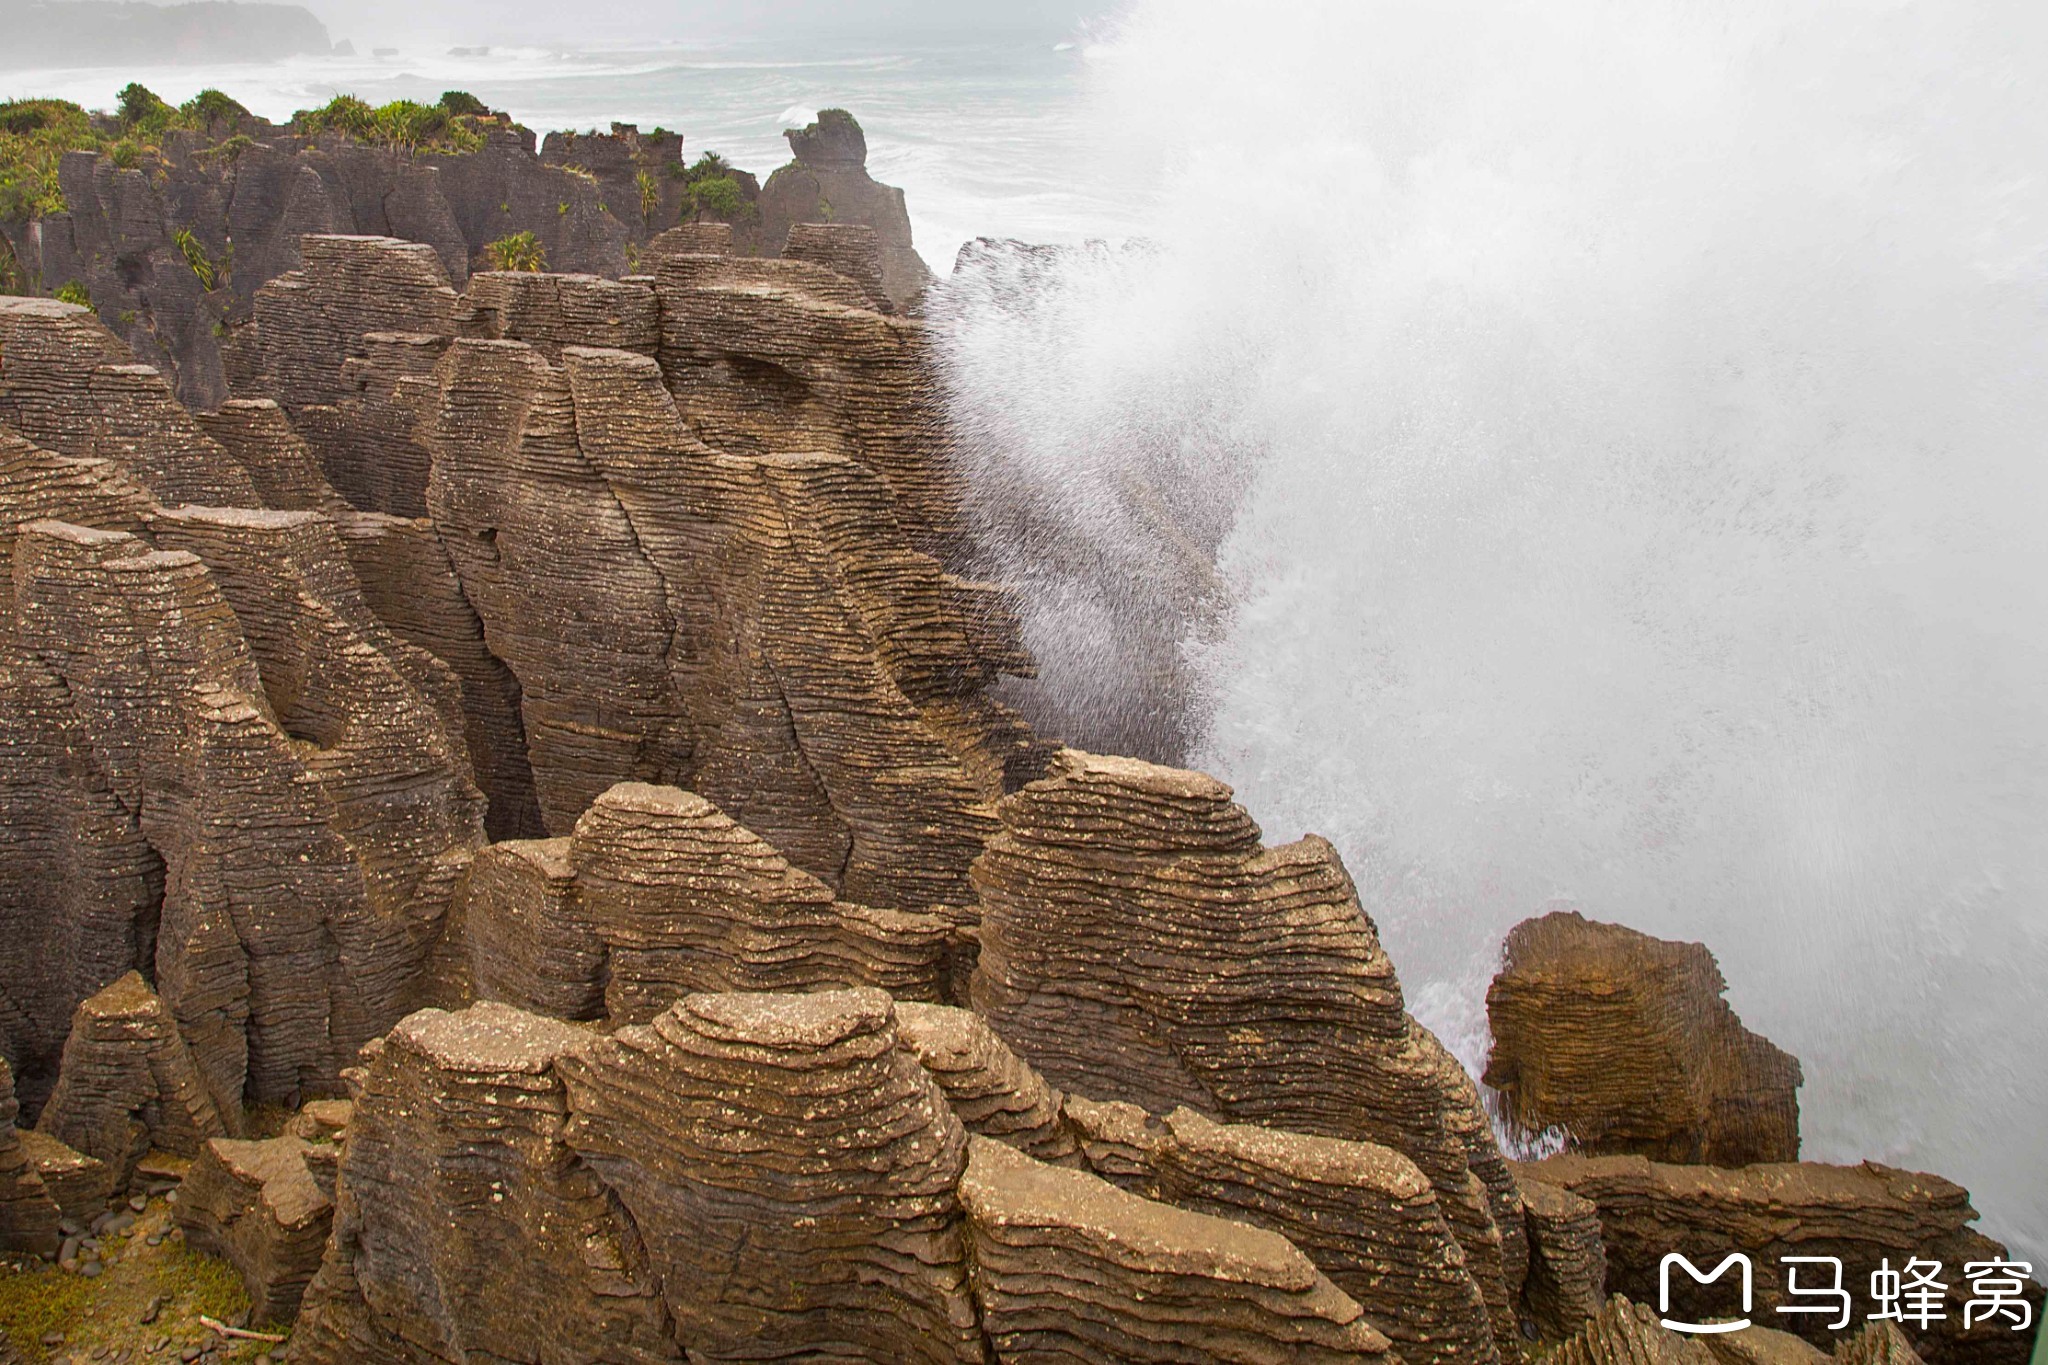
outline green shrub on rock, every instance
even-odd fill
[[[488,243],[484,249],[484,255],[493,270],[532,272],[546,271],[547,266],[544,246],[532,231],[521,231]]]

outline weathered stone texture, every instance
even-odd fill
[[[980,955],[971,988],[973,1005],[1052,1085],[1111,1094],[1161,1113],[1182,1104],[1229,1120],[1386,1146],[1415,1162],[1429,1181],[1484,1293],[1501,1350],[1517,1349],[1510,1304],[1527,1262],[1519,1201],[1463,1068],[1405,1012],[1399,983],[1334,849],[1317,837],[1272,850],[1226,786],[1205,775],[1068,751],[1049,776],[1004,799],[997,811],[1004,827],[972,869],[981,900]]]
[[[685,433],[653,362],[632,352],[565,347],[559,367],[527,343],[459,340],[443,364],[429,499],[435,520],[491,649],[516,675],[537,797],[548,829],[565,831],[599,794],[621,780],[688,786],[853,902],[918,910],[970,901],[964,870],[993,826],[986,804],[1035,752],[1023,728],[982,694],[992,678],[935,563],[903,549],[880,484],[855,463],[834,457],[732,457],[712,453]]]
[[[1166,1117],[1167,1136],[1152,1153],[1158,1197],[1182,1207],[1262,1227],[1285,1236],[1361,1307],[1409,1365],[1449,1365],[1453,1362],[1498,1362],[1487,1301],[1428,1181],[1410,1160],[1383,1146],[1252,1126],[1217,1124],[1184,1107]]]
[[[1808,1163],[1775,1163],[1736,1168],[1658,1164],[1637,1156],[1587,1157],[1568,1153],[1527,1166],[1529,1176],[1569,1191],[1597,1207],[1605,1246],[1609,1290],[1657,1303],[1659,1265],[1673,1251],[1706,1268],[1739,1249],[1754,1263],[1756,1316],[1763,1318],[1779,1305],[1798,1302],[1786,1292],[1784,1256],[1837,1256],[1843,1263],[1843,1284],[1857,1293],[1886,1259],[1897,1269],[1914,1256],[1943,1262],[1956,1272],[1968,1262],[2005,1258],[2004,1248],[1972,1227],[1977,1216],[1964,1189],[1940,1177],[1868,1163],[1853,1167]],[[1947,1277],[1946,1320],[1912,1340],[1927,1361],[2020,1365],[2028,1356],[2024,1333],[1961,1331],[1968,1281],[1957,1274]],[[1671,1303],[1688,1314],[1726,1314],[1713,1286],[1700,1286],[1674,1275]],[[1786,1315],[1776,1324],[1825,1347],[1833,1343],[1825,1315]],[[2038,1320],[2043,1291],[2036,1283],[2028,1290]]]
[[[1141,1198],[1082,1171],[1045,1165],[996,1140],[975,1137],[960,1194],[972,1232],[974,1286],[984,1332],[1000,1361],[1110,1360],[1194,1365],[1198,1362],[1366,1362],[1395,1359],[1388,1340],[1366,1321],[1363,1311],[1283,1236]]]
[[[39,1118],[38,1128],[70,1147],[107,1165],[115,1189],[125,1188],[137,1164],[153,1147],[192,1157],[206,1139],[227,1133],[229,1120],[239,1125],[239,1108],[225,1119],[214,1103],[169,1011],[138,974],[132,971],[79,1005],[55,1087]]]
[[[568,1140],[615,1191],[639,1229],[662,1283],[677,1334],[697,1360],[759,1359],[802,1354],[828,1359],[981,1360],[981,1332],[967,1287],[964,1227],[956,1189],[965,1164],[966,1134],[925,1072],[897,1046],[889,997],[866,989],[805,995],[691,995],[646,1026],[632,1026],[561,1059],[573,1110]]]
[[[12,1071],[0,1056],[0,1251],[54,1256],[59,1248],[59,1224],[61,1211],[24,1146],[16,1128],[19,1106],[14,1094]]]
[[[682,1358],[661,1307],[657,1279],[626,1214],[564,1140],[569,1108],[556,1061],[590,1041],[581,1029],[485,1002],[455,1014],[429,1009],[404,1020],[371,1054],[351,1116],[329,1251],[307,1294],[293,1357],[334,1365],[393,1362],[527,1361],[545,1365],[603,1362],[629,1365]]]
[[[1743,1026],[1722,997],[1726,986],[1710,952],[1702,945],[1661,941],[1622,926],[1592,922],[1573,912],[1557,912],[1519,924],[1506,939],[1503,968],[1487,994],[1493,1044],[1484,1078],[1503,1095],[1511,1120],[1528,1133],[1561,1128],[1579,1149],[1595,1154],[1636,1153],[1657,1160],[1731,1165],[1798,1159],[1798,1061]]]
[[[1601,1309],[1606,1297],[1606,1256],[1597,1206],[1565,1189],[1525,1175],[1516,1182],[1522,1193],[1529,1247],[1529,1267],[1522,1293],[1522,1308],[1543,1338],[1557,1340],[1572,1336]]]
[[[180,1188],[175,1220],[193,1249],[228,1260],[240,1275],[249,1296],[251,1317],[257,1323],[286,1323],[296,1316],[305,1287],[320,1263],[333,1218],[333,1200],[309,1167],[310,1145],[296,1137],[286,1136],[257,1141],[216,1138],[204,1144]]]
[[[1038,1073],[1008,1048],[979,1015],[965,1009],[899,999],[895,1008],[898,1037],[937,1082],[948,1103],[970,1133],[1003,1141],[1040,1161],[1064,1165],[1082,1165],[1078,1139],[1061,1114],[1062,1097]]]
[[[1547,1358],[1559,1365],[1715,1365],[1715,1358],[1698,1339],[1665,1330],[1655,1312],[1618,1294],[1609,1299],[1603,1310]]]

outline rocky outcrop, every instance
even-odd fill
[[[871,985],[906,999],[934,999],[940,988],[951,922],[940,915],[879,909],[838,901],[821,881],[791,866],[774,848],[700,796],[679,790],[626,782],[605,792],[577,822],[568,852],[578,880],[577,912],[606,946],[606,1010],[615,1021],[649,1021],[683,995],[697,991],[805,991],[833,985]]]
[[[44,450],[78,458],[106,460],[164,505],[192,503],[222,506],[257,506],[260,501],[248,474],[196,425],[154,368],[136,363],[134,353],[104,328],[89,310],[50,299],[0,299],[0,425]]]
[[[873,985],[906,999],[934,999],[942,992],[953,923],[942,916],[849,905],[700,796],[675,789],[626,782],[606,791],[580,819],[571,838],[500,843],[478,857],[467,882],[460,913],[477,995],[565,1018],[646,1022],[690,992],[734,990],[804,991],[833,986]]]
[[[1061,1114],[1062,1097],[998,1038],[983,1019],[969,1010],[897,999],[895,1010],[899,1038],[938,1084],[949,1105],[970,1133],[1003,1141],[1038,1160],[1060,1165],[1080,1165],[1079,1142]]]
[[[874,182],[866,169],[867,146],[864,132],[853,116],[843,109],[827,109],[810,126],[785,132],[794,160],[771,175],[762,189],[759,204],[762,240],[774,246],[786,242],[797,225],[822,223],[863,225],[875,233],[883,288],[898,308],[914,302],[930,281],[929,271],[912,246],[912,234],[902,190]]]
[[[192,1157],[207,1138],[224,1135],[228,1124],[215,1106],[171,1015],[138,973],[131,972],[79,1005],[55,1088],[40,1116],[38,1128],[75,1150],[107,1165],[115,1189],[125,1189],[137,1164],[154,1148]],[[239,1123],[238,1108],[228,1118]]]
[[[1662,1327],[1655,1312],[1618,1294],[1609,1299],[1602,1311],[1548,1357],[1559,1365],[1715,1365],[1715,1356],[1697,1339],[1672,1332]]]
[[[442,365],[428,503],[491,650],[515,675],[539,807],[550,830],[566,830],[600,793],[623,779],[686,787],[704,796],[851,902],[916,910],[970,901],[964,870],[994,827],[987,805],[1038,753],[1023,727],[984,693],[994,674],[969,627],[959,582],[904,546],[883,484],[856,462],[835,456],[721,456],[685,431],[653,361],[633,352],[564,346],[559,366],[528,343],[459,339]]]
[[[974,1289],[986,1338],[1001,1361],[1105,1360],[1171,1362],[1363,1362],[1394,1359],[1388,1340],[1366,1321],[1362,1310],[1281,1235],[1143,1199],[1085,1172],[1042,1164],[1001,1142],[977,1137],[959,1191],[972,1233]]]
[[[1726,985],[1710,952],[1703,945],[1663,941],[1620,926],[1589,921],[1574,912],[1558,912],[1519,924],[1506,939],[1503,968],[1487,993],[1493,1043],[1484,1079],[1502,1094],[1510,1120],[1527,1133],[1557,1128],[1588,1153],[1637,1153],[1656,1160],[1730,1165],[1798,1159],[1798,1061],[1743,1026],[1722,997]]]
[[[922,324],[875,311],[873,298],[857,280],[805,259],[760,260],[737,256],[679,254],[657,261],[655,272],[661,308],[660,363],[682,418],[706,442],[733,455],[812,450],[847,455],[880,475],[893,497],[895,514],[916,548],[953,561],[965,546],[960,487],[950,467],[929,338]]]
[[[1595,1157],[1562,1154],[1527,1167],[1532,1177],[1567,1190],[1597,1207],[1605,1248],[1609,1290],[1656,1303],[1661,1259],[1674,1251],[1702,1267],[1713,1267],[1734,1250],[1749,1254],[1754,1266],[1755,1316],[1768,1321],[1777,1306],[1797,1302],[1787,1291],[1785,1256],[1824,1254],[1841,1258],[1844,1285],[1859,1292],[1887,1259],[1896,1269],[1915,1257],[1943,1262],[1955,1272],[1969,1262],[2007,1259],[2004,1248],[1972,1227],[1977,1215],[1965,1190],[1945,1179],[1869,1163],[1854,1167],[1806,1163],[1760,1164],[1742,1168],[1666,1165],[1633,1156]],[[1944,1321],[1912,1341],[1927,1361],[2022,1363],[2028,1354],[2024,1333],[1961,1330],[1967,1283],[1957,1274],[1948,1277]],[[1675,1274],[1669,1303],[1695,1322],[1727,1312],[1715,1285],[1699,1286]],[[1827,1348],[1834,1338],[1824,1315],[1787,1315],[1777,1324]],[[2038,1320],[2043,1290],[2035,1284],[2028,1290]]]
[[[19,1107],[14,1094],[12,1073],[4,1058],[0,1056],[0,1251],[55,1257],[59,1247],[60,1210],[23,1145],[16,1127]]]
[[[1166,1135],[1152,1153],[1158,1196],[1178,1206],[1268,1229],[1288,1238],[1342,1291],[1350,1295],[1409,1365],[1499,1361],[1485,1296],[1425,1177],[1411,1161],[1382,1146],[1245,1125],[1221,1125],[1183,1107],[1165,1118]]]
[[[85,1225],[104,1212],[116,1192],[115,1173],[106,1163],[70,1148],[55,1137],[37,1130],[18,1131],[18,1139],[31,1169],[63,1217]]]
[[[1,432],[0,527],[12,565],[0,634],[0,743],[12,759],[0,784],[13,834],[0,853],[4,911],[24,928],[1,985],[12,1005],[0,1018],[31,1105],[47,1093],[71,1008],[128,970],[150,971],[219,1112],[328,1088],[353,1050],[428,997],[422,966],[439,942],[449,892],[480,835],[482,806],[459,735],[466,720],[459,680],[445,665],[390,633],[364,600],[328,514],[261,509],[249,467],[296,500],[334,507],[273,409],[250,404],[211,424],[251,461],[247,468],[172,402],[152,373],[120,364],[120,348],[79,309],[33,303],[0,309],[7,358],[0,396],[7,420],[61,443],[53,450]],[[110,368],[120,383],[93,399]]]
[[[554,133],[537,152],[535,134],[501,115],[469,121],[476,148],[400,150],[301,125],[280,126],[240,113],[207,129],[177,129],[158,138],[136,166],[117,166],[114,157],[84,149],[65,156],[58,175],[66,208],[30,222],[0,224],[7,239],[0,247],[21,285],[52,292],[70,282],[86,289],[99,312],[143,361],[162,372],[185,403],[212,408],[246,381],[249,362],[237,335],[267,284],[300,268],[305,234],[365,234],[419,243],[457,286],[483,264],[486,245],[521,231],[533,233],[553,269],[618,277],[645,244],[667,232],[721,231],[730,243],[732,224],[694,221],[681,135],[615,124],[610,133]],[[792,138],[798,157],[761,191],[746,171],[729,172],[743,193],[742,246],[748,255],[777,255],[797,223],[874,231],[875,259],[889,299],[901,306],[921,289],[929,276],[913,249],[901,191],[873,182],[864,169],[864,140],[849,116],[835,110],[826,122],[852,128],[852,137]],[[827,254],[871,284],[864,254],[839,246]],[[815,250],[800,236],[796,255]]]
[[[320,1263],[333,1216],[332,1199],[308,1166],[311,1145],[296,1137],[286,1136],[257,1141],[216,1138],[203,1145],[180,1189],[175,1219],[192,1249],[228,1260],[240,1275],[249,1297],[251,1318],[258,1323],[286,1323],[296,1315],[305,1287]]]
[[[897,1046],[889,998],[876,990],[803,995],[691,995],[646,1026],[632,1026],[561,1059],[573,1113],[568,1140],[616,1193],[645,1240],[680,1341],[700,1360],[756,1359],[807,1353],[826,1358],[968,1361],[981,1359],[981,1334],[967,1287],[963,1222],[956,1190],[965,1162],[966,1134],[922,1068]]]
[[[337,1191],[334,1229],[324,1261],[309,1288],[293,1347],[294,1358],[334,1365],[392,1361],[514,1360],[644,1362],[680,1360],[644,1250],[620,1204],[565,1142],[569,1102],[555,1062],[590,1039],[572,1026],[486,1002],[454,1014],[429,1009],[406,1019],[370,1051],[350,1123]]]
[[[1529,1248],[1529,1268],[1522,1292],[1522,1310],[1543,1338],[1558,1341],[1576,1334],[1587,1321],[1599,1313],[1606,1298],[1606,1256],[1597,1206],[1569,1191],[1517,1171],[1518,1185],[1523,1199]]]
[[[1700,1339],[1720,1365],[1828,1365],[1830,1357],[1806,1341],[1789,1333],[1753,1324],[1737,1331],[1711,1334]]]
[[[1391,1147],[1425,1174],[1484,1294],[1502,1351],[1517,1349],[1510,1304],[1527,1258],[1518,1198],[1464,1070],[1405,1012],[1399,983],[1334,849],[1317,837],[1272,850],[1226,786],[1205,775],[1070,751],[1056,761],[1052,775],[1004,799],[997,811],[1004,827],[972,869],[983,912],[971,1003],[1052,1085],[1109,1094],[1161,1113],[1182,1105],[1229,1120]]]

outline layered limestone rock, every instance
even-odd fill
[[[1896,1270],[1915,1257],[1944,1263],[1954,1271],[1971,1262],[2009,1259],[2004,1248],[1972,1227],[1977,1215],[1964,1189],[1942,1178],[1868,1163],[1853,1167],[1806,1163],[1762,1164],[1739,1168],[1658,1164],[1636,1156],[1587,1157],[1569,1153],[1529,1165],[1532,1177],[1569,1191],[1598,1208],[1610,1291],[1657,1303],[1662,1257],[1677,1252],[1703,1268],[1716,1265],[1731,1252],[1742,1251],[1754,1262],[1755,1317],[1769,1321],[1778,1306],[1797,1302],[1788,1291],[1786,1256],[1825,1254],[1841,1259],[1844,1285],[1858,1291],[1887,1260]],[[2024,1333],[1961,1330],[1968,1281],[1951,1274],[1943,1307],[1949,1317],[1913,1338],[1918,1351],[1929,1361],[2022,1363],[2028,1354]],[[1727,1314],[1716,1285],[1702,1286],[1674,1274],[1669,1303],[1694,1321]],[[1787,1315],[1777,1324],[1825,1347],[1833,1342],[1826,1315]],[[2033,1283],[2027,1293],[2038,1319],[2044,1291]]]
[[[160,502],[255,507],[260,499],[246,471],[203,432],[178,402],[157,370],[137,363],[126,345],[115,339],[88,309],[45,299],[0,298],[0,425],[41,448],[63,455],[108,461]]]
[[[794,867],[769,845],[695,793],[625,782],[600,795],[566,839],[501,842],[478,857],[465,884],[460,911],[476,995],[563,1018],[647,1022],[688,992],[734,990],[804,991],[836,986],[872,985],[905,999],[934,999],[944,986],[953,922],[939,915],[864,907],[838,901],[823,883]]]
[[[1589,921],[1574,912],[1558,912],[1518,924],[1505,941],[1503,968],[1487,993],[1493,1043],[1484,1080],[1502,1094],[1510,1120],[1529,1133],[1558,1128],[1589,1153],[1637,1153],[1656,1160],[1731,1165],[1798,1159],[1798,1061],[1743,1026],[1722,997],[1726,986],[1710,952],[1703,945],[1663,941],[1620,926]]]
[[[582,914],[576,875],[569,858],[569,838],[503,841],[481,851],[473,861],[457,898],[474,994],[478,1000],[495,1001],[563,1020],[595,1020],[605,1016],[606,945]]]
[[[204,1144],[180,1188],[174,1216],[192,1249],[227,1260],[239,1273],[249,1297],[251,1318],[258,1323],[289,1322],[297,1313],[305,1287],[320,1264],[333,1217],[332,1198],[308,1165],[313,1146],[296,1137],[286,1136],[257,1141],[216,1138]]]
[[[1720,1365],[1828,1365],[1830,1357],[1809,1343],[1789,1333],[1753,1324],[1736,1331],[1707,1335],[1700,1339]]]
[[[0,1021],[31,1105],[49,1090],[64,1020],[79,1001],[130,969],[151,969],[219,1111],[234,1114],[245,1097],[278,1101],[328,1088],[354,1049],[423,1001],[423,965],[440,940],[449,892],[481,835],[481,806],[459,735],[467,722],[459,680],[447,667],[388,631],[368,605],[327,515],[253,508],[256,472],[283,497],[334,508],[275,408],[240,404],[212,423],[248,466],[173,407],[176,422],[112,400],[72,435],[71,454],[0,435],[0,545],[12,560],[0,637],[0,745],[11,758],[0,786],[14,837],[0,851],[4,912],[25,930],[0,956],[9,1004]],[[10,316],[5,401],[13,418],[63,434],[66,396],[97,384],[96,354],[115,344],[72,310]]]
[[[1597,1206],[1569,1191],[1517,1171],[1518,1183],[1523,1199],[1529,1248],[1529,1268],[1522,1292],[1522,1309],[1544,1339],[1560,1340],[1576,1334],[1587,1320],[1598,1314],[1606,1298],[1606,1256]]]
[[[487,1002],[453,1014],[431,1008],[407,1018],[371,1050],[348,1127],[329,1250],[309,1290],[293,1346],[294,1358],[339,1365],[392,1361],[530,1360],[553,1365],[584,1361],[627,1363],[681,1360],[641,1241],[617,1200],[565,1142],[569,1101],[555,1064],[565,1054],[589,1044],[583,1030]]]
[[[645,283],[611,280],[592,275],[524,272],[482,272],[470,278],[459,328],[463,335],[526,341],[552,355],[565,345],[617,348],[653,356],[661,340],[660,312],[654,290]]]
[[[573,1113],[567,1138],[617,1195],[644,1239],[679,1339],[697,1360],[816,1358],[963,1361],[982,1360],[982,1332],[968,1288],[964,1228],[957,1188],[965,1165],[967,1135],[921,1067],[897,1045],[890,1000],[877,990],[802,995],[691,995],[646,1026],[629,1026],[560,1059]]]
[[[661,314],[660,362],[684,420],[709,444],[733,454],[818,450],[847,455],[879,473],[894,496],[897,514],[917,548],[952,561],[964,548],[962,490],[950,464],[929,336],[922,324],[876,311],[865,287],[833,268],[798,259],[768,260],[726,255],[676,254],[659,259],[655,267]]]
[[[105,1164],[115,1189],[126,1188],[136,1166],[154,1148],[193,1157],[206,1139],[226,1134],[230,1122],[239,1125],[239,1109],[224,1117],[216,1107],[169,1011],[138,973],[131,972],[79,1005],[56,1085],[39,1118],[39,1129],[75,1150]]]
[[[866,170],[867,143],[861,126],[846,110],[827,109],[807,127],[784,132],[793,153],[793,161],[772,174],[760,193],[761,239],[773,249],[788,240],[795,225],[825,223],[865,226],[875,234],[883,289],[898,308],[914,302],[930,282],[929,271],[913,248],[911,228],[902,190],[875,182]]]
[[[976,1136],[959,1193],[972,1233],[973,1280],[984,1332],[999,1361],[1104,1360],[1163,1362],[1363,1362],[1395,1359],[1388,1340],[1368,1323],[1362,1310],[1281,1235],[1143,1199],[1085,1172],[1040,1163],[1002,1142]]]
[[[824,267],[860,286],[867,305],[879,312],[895,311],[885,284],[881,239],[875,229],[864,224],[833,222],[829,223],[801,223],[790,226],[782,252],[783,259],[801,261]]]
[[[625,782],[605,792],[578,821],[567,852],[578,882],[574,914],[605,944],[606,1010],[614,1020],[644,1023],[687,993],[705,991],[805,991],[833,985],[870,985],[907,999],[932,999],[940,988],[951,922],[939,915],[872,908],[836,900],[824,883],[791,865],[776,849],[694,792]]]
[[[1022,724],[984,693],[994,675],[964,614],[962,585],[903,544],[884,485],[855,461],[831,456],[723,456],[685,432],[653,362],[633,352],[565,346],[558,366],[528,343],[459,340],[444,360],[432,432],[431,512],[491,650],[515,675],[538,803],[549,830],[564,831],[605,790],[623,779],[688,787],[711,801],[852,902],[914,910],[971,901],[964,870],[994,826],[987,804],[1039,755]]]
[[[31,1157],[25,1149],[15,1125],[20,1109],[14,1093],[12,1071],[0,1056],[0,1251],[55,1257],[60,1245],[59,1224],[62,1214]]]
[[[7,834],[0,842],[0,1054],[12,1059],[21,1102],[32,1117],[50,1090],[77,1003],[131,969],[151,965],[165,878],[162,861],[143,834],[135,809],[116,794],[106,774],[92,759],[92,738],[62,676],[17,643],[14,575],[0,575],[0,822]],[[155,505],[146,492],[107,460],[59,456],[0,428],[0,566],[11,569],[22,526],[53,516],[134,533]]]
[[[1064,1165],[1081,1165],[1078,1139],[1061,1114],[1062,1096],[1002,1042],[979,1015],[964,1009],[897,999],[896,1010],[898,1037],[937,1082],[949,1105],[970,1133],[1006,1142],[1040,1161]]]
[[[997,811],[1004,827],[972,869],[983,912],[971,1000],[1001,1036],[1056,1086],[1111,1094],[1160,1113],[1182,1105],[1234,1121],[1387,1146],[1411,1160],[1427,1177],[1486,1300],[1500,1350],[1514,1353],[1518,1336],[1510,1307],[1527,1261],[1519,1200],[1464,1069],[1404,1011],[1400,985],[1334,849],[1318,837],[1270,850],[1225,785],[1201,774],[1068,750],[1047,777],[1004,799]]]
[[[475,780],[487,800],[486,829],[493,840],[531,838],[544,832],[527,754],[518,683],[506,665],[488,650],[481,621],[462,590],[447,552],[429,520],[355,511],[337,521],[337,529],[368,606],[394,635],[442,660],[460,681],[463,712],[462,730]]]
[[[1357,1303],[1409,1365],[1499,1361],[1488,1305],[1428,1181],[1412,1162],[1386,1147],[1253,1126],[1217,1124],[1184,1107],[1166,1116],[1166,1137],[1151,1153],[1158,1197],[1182,1207],[1268,1229],[1284,1236]]]
[[[31,1169],[63,1217],[85,1224],[104,1212],[116,1192],[114,1170],[100,1160],[76,1151],[51,1135],[37,1130],[18,1131],[18,1139]]]
[[[1680,1335],[1663,1328],[1655,1312],[1618,1294],[1609,1299],[1602,1311],[1548,1357],[1559,1365],[1715,1365],[1715,1357],[1697,1338]]]

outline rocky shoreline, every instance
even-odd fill
[[[5,1346],[26,1359],[236,1358],[331,1362],[838,1360],[1524,1362],[2021,1365],[2033,1334],[1977,1320],[1963,1267],[2006,1260],[1959,1186],[1931,1174],[1799,1161],[1799,1062],[1737,1020],[1710,952],[1558,913],[1516,928],[1488,1000],[1494,1047],[1483,1090],[1407,1008],[1398,974],[1334,847],[1315,836],[1273,847],[1227,786],[1204,774],[1062,746],[1000,700],[1000,680],[1031,673],[1010,588],[978,579],[900,194],[868,179],[858,124],[838,113],[791,137],[794,157],[728,221],[686,209],[681,140],[630,129],[547,142],[485,113],[471,149],[404,152],[332,130],[175,131],[146,168],[87,151],[62,158],[63,208],[7,235],[42,284],[77,278],[95,304],[0,298],[0,1191],[0,1296],[123,1279],[166,1235],[240,1280],[238,1323],[164,1293],[146,1330],[90,1314]],[[1795,1257],[1828,1257],[1860,1306],[1875,1276],[1920,1259],[1950,1271],[1919,1321],[1804,1315]],[[1727,1317],[1723,1286],[1663,1287],[1665,1256],[1753,1261],[1753,1328],[1688,1336],[1659,1317]],[[479,269],[502,229],[532,234],[556,271]],[[179,235],[233,266],[207,286]]]

